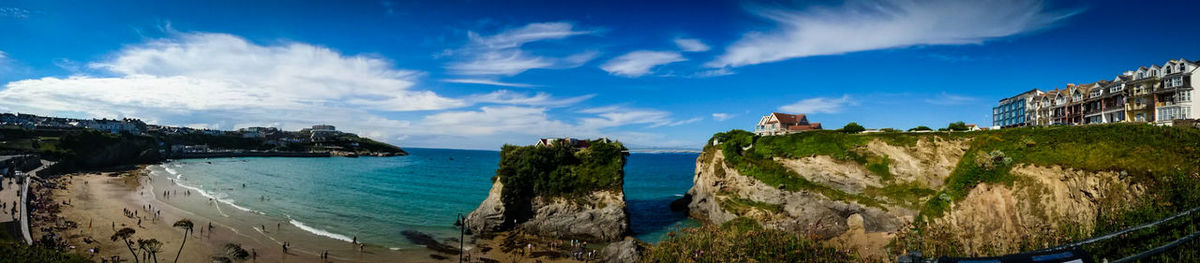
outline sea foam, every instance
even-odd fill
[[[323,236],[352,243],[353,239],[344,235],[334,233],[308,226],[296,220],[292,219],[288,216],[290,223],[296,227],[316,235]]]

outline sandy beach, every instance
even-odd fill
[[[251,262],[448,262],[451,255],[441,260],[432,258],[433,251],[424,249],[408,249],[396,251],[368,244],[364,245],[361,252],[358,245],[309,233],[286,222],[282,222],[216,202],[181,187],[174,187],[170,180],[148,176],[145,169],[116,173],[90,173],[69,175],[51,180],[59,189],[37,188],[40,196],[49,197],[41,202],[56,204],[58,209],[47,207],[35,215],[35,239],[47,234],[49,229],[64,239],[69,251],[90,257],[97,261],[106,260],[115,255],[128,260],[132,255],[122,242],[109,239],[117,229],[128,227],[136,231],[132,240],[153,238],[163,243],[162,252],[158,254],[159,260],[171,261],[179,254],[180,262],[211,262],[213,256],[225,256],[224,245],[230,243],[240,244],[245,250],[253,252],[256,256]],[[193,234],[189,236],[182,253],[178,253],[184,231],[171,225],[183,218],[191,220],[195,225]],[[319,255],[327,250],[330,258],[323,261]],[[125,209],[136,212],[136,216],[130,217],[125,215]],[[290,243],[286,254],[282,247],[285,242]],[[93,248],[99,248],[99,253],[88,252]]]

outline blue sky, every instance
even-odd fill
[[[954,120],[987,125],[996,100],[1033,88],[1048,89],[1111,78],[1124,71],[1180,58],[1199,59],[1197,28],[1188,21],[1199,4],[1188,1],[1101,2],[1013,0],[957,1],[950,0],[906,1],[576,1],[197,1],[193,2],[127,1],[0,1],[0,111],[91,118],[135,117],[158,124],[227,129],[267,125],[293,130],[320,122],[402,146],[495,149],[504,144],[529,144],[539,137],[612,137],[634,147],[700,147],[712,133],[733,129],[751,129],[760,116],[773,111],[803,113],[833,129],[853,120],[870,128],[943,127]]]

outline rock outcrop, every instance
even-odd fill
[[[518,219],[506,217],[506,208],[501,199],[503,184],[496,182],[486,198],[477,209],[468,214],[465,221],[471,233],[492,233],[517,229],[530,233],[546,236],[595,241],[618,241],[630,233],[629,220],[622,192],[602,191],[593,192],[590,196],[579,199],[569,200],[565,198],[551,198],[535,197],[532,202],[533,217],[525,221]],[[514,224],[514,219],[518,221]]]
[[[623,241],[610,243],[600,251],[600,258],[605,262],[618,263],[635,262],[639,261],[644,250],[645,249],[639,241],[631,237],[626,237]]]
[[[475,234],[485,235],[492,233],[515,230],[540,236],[601,242],[619,241],[631,232],[623,188],[624,147],[618,143],[605,140],[595,140],[586,148],[563,146],[507,146],[501,153],[503,157],[492,187],[486,199],[464,219],[465,227]],[[516,185],[525,186],[510,189]]]
[[[833,200],[818,193],[803,191],[792,192],[769,186],[755,179],[741,174],[726,163],[723,154],[719,149],[703,152],[697,165],[694,185],[688,192],[686,197],[692,199],[688,206],[689,214],[693,217],[720,224],[740,216],[745,216],[758,220],[765,226],[780,229],[808,233],[826,237],[836,236],[848,231],[847,218],[854,214],[863,217],[864,229],[869,232],[889,232],[898,230],[916,214],[914,210],[896,206],[871,206],[847,200]],[[860,189],[862,185],[878,185],[870,180],[855,180],[863,176],[846,176],[846,173],[856,174],[863,168],[855,168],[822,160],[828,157],[808,157],[812,159],[800,162],[807,163],[834,164],[838,167],[826,167],[830,173],[819,175],[825,179],[817,179],[828,183],[839,182],[848,188]],[[748,200],[781,207],[778,213],[755,208],[746,213],[739,215],[725,209],[721,204],[733,198]]]

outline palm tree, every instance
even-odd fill
[[[159,241],[155,239],[144,240],[140,239],[138,241],[139,246],[149,257],[153,257],[155,263],[157,263],[157,254],[161,252],[161,248],[163,244]]]
[[[136,232],[134,229],[126,227],[119,230],[113,234],[110,238],[112,241],[116,241],[119,239],[124,241],[132,255],[133,255],[136,263],[140,262],[138,259],[136,252],[132,249],[132,243],[128,239],[133,236]]]
[[[189,234],[193,229],[194,224],[190,220],[186,219],[181,219],[173,224],[174,227],[180,228],[184,230],[184,238],[179,250],[177,254],[174,262],[178,262],[179,256],[182,252],[184,245]]]

